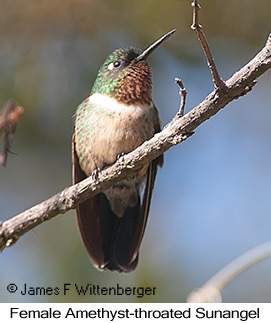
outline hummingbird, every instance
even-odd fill
[[[152,75],[150,67],[146,60],[149,55],[163,42],[176,31],[172,30],[143,51],[133,47],[116,49],[106,60],[99,70],[90,94],[77,108],[75,116],[72,151],[73,149],[73,182],[77,183],[89,176],[97,176],[99,171],[114,163],[122,155],[130,152],[152,137],[161,130],[158,112],[152,100]],[[131,272],[137,267],[139,250],[146,226],[154,184],[158,166],[163,167],[163,154],[143,168],[134,176],[122,180],[106,190],[90,198],[77,206],[76,211],[79,229],[84,244],[95,267],[102,271],[106,269],[121,272]]]

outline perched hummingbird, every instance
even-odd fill
[[[161,43],[176,31],[172,30],[142,52],[134,47],[116,49],[106,60],[100,69],[89,97],[78,106],[75,116],[75,124],[73,138],[73,181],[76,183],[115,162],[120,155],[131,151],[160,131],[160,124],[158,112],[152,101],[152,80],[151,71],[146,59]],[[76,210],[79,228],[85,246],[95,266],[101,270],[107,269],[122,272],[130,272],[137,266],[139,249],[146,225],[150,205],[151,197],[158,166],[162,166],[164,160],[162,155],[140,170],[137,175],[121,181],[103,192],[98,194],[79,205]]]

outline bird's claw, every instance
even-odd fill
[[[117,159],[115,159],[121,163],[124,163],[124,158],[123,157],[125,154],[126,153],[122,152],[117,155]]]
[[[97,168],[93,170],[91,174],[92,177],[94,181],[97,181],[99,176],[100,170],[101,172],[100,168]]]
[[[119,153],[117,156],[117,160],[118,160],[124,156],[126,154],[123,152]]]

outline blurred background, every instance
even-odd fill
[[[245,251],[271,239],[271,202],[270,195],[271,169],[270,165],[271,151],[270,141],[271,99],[270,89],[271,73],[267,72],[249,94],[232,103],[210,120],[201,125],[190,139],[166,152],[164,166],[158,173],[147,227],[141,248],[138,268],[131,274],[100,272],[93,268],[79,236],[74,210],[59,216],[27,233],[13,246],[4,250],[0,257],[0,302],[184,302],[188,293],[205,282],[222,267]],[[109,54],[117,47],[134,46],[143,49],[169,30],[176,28],[177,32],[148,59],[153,69],[153,95],[163,126],[171,120],[179,107],[178,87],[173,83],[176,76],[181,78],[188,92],[186,111],[191,109],[205,98],[213,89],[211,78],[202,50],[190,26],[192,14],[190,0],[57,0],[38,1],[32,0],[0,1],[0,107],[10,96],[26,109],[16,132],[12,148],[13,154],[8,156],[7,167],[0,167],[0,220],[5,220],[44,200],[71,184],[71,140],[73,125],[72,117],[78,104],[88,96],[98,69]],[[270,30],[271,1],[267,0],[258,1],[250,0],[210,0],[201,2],[200,19],[222,78],[226,79],[251,59],[264,45]],[[155,295],[141,298],[130,296],[79,296],[74,292],[67,295],[36,296],[7,293],[6,286],[10,283],[16,283],[20,289],[25,286],[63,287],[63,283],[96,284],[103,286],[157,287]],[[222,292],[224,302],[271,302],[271,258],[254,266],[229,284]]]

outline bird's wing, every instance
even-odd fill
[[[100,234],[100,217],[98,203],[98,194],[90,198],[76,207],[76,211],[79,228],[83,241],[88,252],[95,266],[99,268],[104,265],[104,255],[102,247],[102,242]],[[81,169],[75,147],[74,135],[73,134],[72,147],[73,169],[73,184],[77,183],[81,181],[87,177],[85,173]]]

